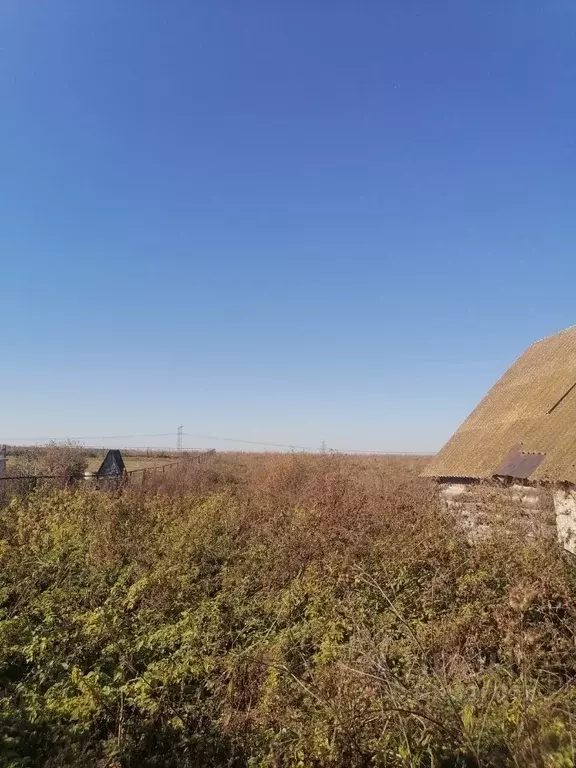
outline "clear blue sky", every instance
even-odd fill
[[[396,0],[392,1],[228,0],[1,0],[0,7],[0,287],[2,317],[0,439],[164,433],[183,423],[187,433],[279,443],[373,450],[436,450],[491,384],[530,342],[576,322],[576,5],[570,0]],[[136,443],[173,444],[168,438],[139,438]],[[225,445],[190,436],[189,446]]]

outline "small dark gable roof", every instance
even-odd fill
[[[97,473],[97,475],[102,477],[119,476],[125,472],[125,465],[120,450],[109,450]]]

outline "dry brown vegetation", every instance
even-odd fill
[[[86,451],[78,444],[72,441],[66,441],[62,442],[52,441],[48,445],[23,448],[17,451],[11,448],[10,455],[8,476],[53,476],[66,482],[81,477],[88,466],[88,457]]]
[[[433,485],[418,477],[423,459],[295,455],[221,455],[206,464],[188,463],[164,475],[149,476],[141,485],[107,493],[91,490],[43,491],[13,502],[0,513],[0,761],[6,766],[283,766],[573,766],[576,752],[572,737],[576,724],[576,564],[550,540],[523,535],[512,517],[472,548],[452,517],[440,508]]]

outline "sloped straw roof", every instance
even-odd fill
[[[494,386],[448,442],[426,468],[423,475],[433,477],[468,478],[486,479],[496,475],[507,475],[528,478],[532,481],[565,481],[576,483],[576,325],[533,344]]]

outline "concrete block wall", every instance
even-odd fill
[[[564,488],[558,488],[553,491],[554,506],[555,510],[558,539],[565,549],[573,554],[576,554],[576,489]]]
[[[441,499],[447,508],[457,516],[467,534],[469,541],[473,542],[484,536],[490,535],[494,525],[520,525],[526,535],[553,538],[558,534],[553,503],[553,495],[549,488],[517,485],[505,486],[489,484],[442,483],[439,490]],[[576,545],[576,494],[573,499],[574,509],[574,532]]]

